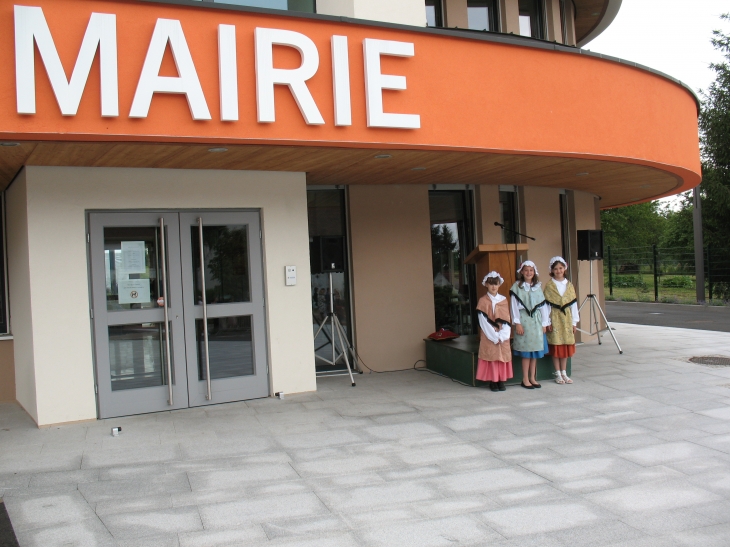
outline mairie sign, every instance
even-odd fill
[[[193,120],[211,120],[210,97],[206,97],[180,20],[160,18],[156,21],[129,111],[120,114],[118,56],[125,54],[117,39],[117,15],[110,13],[91,13],[70,78],[67,76],[43,10],[39,7],[14,5],[16,91],[17,113],[25,115],[36,115],[36,47],[63,116],[76,116],[97,54],[100,68],[101,117],[112,118],[126,115],[130,118],[147,119],[155,94],[179,94],[185,96]],[[325,121],[307,83],[320,69],[320,55],[316,43],[304,34],[290,30],[256,27],[254,31],[257,122],[264,124],[276,122],[275,85],[288,87],[307,125],[324,125]],[[407,89],[406,76],[382,73],[381,60],[382,56],[411,57],[415,55],[415,43],[367,38],[362,39],[367,127],[419,129],[422,123],[418,114],[384,112],[383,90],[403,91]],[[235,25],[219,24],[217,29],[220,115],[220,121],[235,122],[239,120],[239,75],[237,49],[237,29]],[[334,121],[335,126],[352,126],[351,77],[347,35],[333,35],[331,39]],[[293,48],[301,56],[301,65],[295,68],[275,68],[274,46]],[[178,76],[161,76],[163,60],[168,48],[174,60]]]

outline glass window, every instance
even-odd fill
[[[561,27],[561,31],[562,43],[567,44],[567,36],[566,15],[567,17],[566,9],[566,5],[565,0],[559,0],[560,17]]]
[[[545,39],[543,17],[544,9],[542,0],[519,0],[519,23],[520,35],[540,39]]]
[[[347,337],[351,340],[350,314],[349,273],[346,221],[345,192],[339,189],[324,189],[307,191],[310,250],[311,286],[313,328],[313,336],[330,311],[330,301],[333,305],[334,311]],[[328,322],[315,340],[315,354],[325,359],[332,360],[331,332],[331,322]],[[316,359],[316,367],[318,371],[332,370],[332,366],[324,363],[321,359]],[[338,368],[345,368],[344,358],[337,363]],[[330,300],[330,273],[332,277],[332,297]]]
[[[442,5],[441,0],[426,0],[425,3],[426,14],[427,24],[428,27],[443,27],[443,16]]]
[[[159,230],[154,227],[106,227],[104,231],[104,245],[107,306],[107,310],[123,310],[157,308],[156,300],[162,293],[158,275],[159,247],[158,242]]]
[[[478,30],[486,30],[495,32],[499,31],[499,22],[498,15],[497,0],[468,0],[467,5],[468,25],[469,29]]]
[[[211,379],[218,379],[250,375],[255,374],[254,367],[252,333],[252,316],[234,316],[228,317],[208,318],[209,362]],[[196,319],[195,323],[198,354],[198,373],[200,381],[206,381],[204,328],[202,319]]]
[[[203,226],[203,237],[205,269],[206,304],[220,304],[251,301],[249,273],[248,238],[248,225],[231,225],[229,226]],[[191,232],[194,290],[194,300],[196,304],[202,304],[199,232],[198,226],[192,226]]]
[[[469,191],[430,191],[429,196],[431,231],[433,276],[436,329],[445,328],[459,334],[470,334],[474,332],[474,309],[475,295],[474,270],[464,265],[464,260],[474,246],[473,242],[471,197]]]
[[[315,0],[198,0],[200,1],[209,2],[213,1],[219,3],[253,7],[285,10],[302,12],[315,13]]]
[[[112,391],[160,386],[168,384],[165,376],[166,370],[162,363],[166,363],[163,323],[146,323],[115,326],[108,326],[109,338],[109,354]]]
[[[518,243],[517,236],[511,231],[519,231],[517,228],[517,193],[514,191],[509,191],[499,190],[500,214],[501,222],[507,228],[502,231],[502,243]]]

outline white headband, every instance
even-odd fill
[[[520,266],[517,271],[518,274],[520,274],[522,270],[525,266],[531,266],[534,270],[535,275],[539,275],[537,267],[533,261],[528,260],[523,262]]]
[[[554,269],[553,268],[553,265],[557,262],[561,262],[567,270],[567,267],[568,269],[567,263],[564,258],[563,258],[559,256],[556,256],[550,259],[550,270]]]
[[[504,280],[499,273],[495,271],[491,271],[490,273],[485,276],[482,282],[482,285],[485,286],[487,285],[487,279],[492,278],[498,278],[500,282],[500,285],[504,283]]]

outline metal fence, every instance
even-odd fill
[[[651,246],[624,248],[613,248],[607,246],[604,263],[604,280],[607,291],[607,298],[615,300],[669,302],[684,303],[697,301],[696,284],[697,265],[695,259],[694,251],[683,248],[656,247]],[[730,248],[717,248],[709,247],[704,250],[703,266],[705,275],[705,299],[714,302],[730,302]]]

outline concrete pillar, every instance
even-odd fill
[[[355,0],[317,0],[316,5],[316,10],[318,14],[332,15],[336,16],[355,17]]]
[[[561,18],[560,9],[560,0],[545,0],[546,22],[546,37],[548,41],[554,41],[559,43],[563,43]]]
[[[500,7],[501,29],[501,33],[510,33],[519,35],[519,5],[518,0],[499,0]]]
[[[467,0],[444,0],[444,4],[445,26],[452,28],[458,27],[459,28],[468,28],[468,23]]]
[[[694,236],[696,284],[696,298],[698,303],[706,303],[705,292],[704,252],[702,215],[701,204],[701,196],[699,187],[693,188],[693,222]]]
[[[565,1],[565,18],[567,41],[566,45],[574,46],[576,45],[575,24],[575,11],[574,6],[572,1]]]

